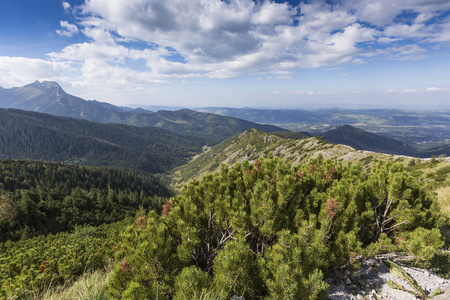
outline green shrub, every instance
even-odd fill
[[[131,297],[140,291],[140,297],[154,299],[156,295],[176,298],[204,296],[223,298],[243,295],[247,298],[295,299],[320,299],[326,296],[327,286],[325,279],[330,270],[353,261],[357,254],[373,255],[394,250],[409,252],[424,259],[432,259],[432,254],[442,243],[437,229],[441,223],[440,213],[429,191],[406,172],[403,165],[390,162],[375,164],[370,173],[362,172],[362,164],[343,166],[320,158],[311,161],[305,166],[290,166],[278,158],[257,159],[252,165],[248,161],[229,167],[222,165],[220,172],[205,175],[201,181],[193,180],[183,190],[180,195],[164,204],[161,216],[152,211],[148,217],[127,228],[120,237],[122,242],[117,255],[116,267],[109,284],[110,295],[116,297]]]

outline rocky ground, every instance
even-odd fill
[[[362,299],[366,300],[379,299],[388,300],[409,299],[413,300],[418,299],[413,295],[408,293],[388,286],[387,281],[391,280],[402,285],[405,289],[414,290],[406,282],[398,278],[392,274],[387,266],[383,263],[381,259],[367,259],[361,264],[361,268],[354,271],[346,270],[341,272],[337,272],[330,277],[329,283],[330,285],[328,299],[335,300],[353,299],[358,300]],[[439,287],[443,293],[430,299],[437,300],[450,300],[450,280],[442,278],[430,271],[422,269],[409,267],[399,264],[429,295]]]

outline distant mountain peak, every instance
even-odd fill
[[[63,90],[59,84],[57,82],[53,81],[43,81],[41,82],[37,80],[31,84],[27,85],[40,89],[55,89],[63,91]]]

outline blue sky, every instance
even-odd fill
[[[94,99],[119,105],[155,105],[195,107],[213,106],[291,108],[336,107],[361,107],[450,108],[450,0],[311,0],[307,1],[195,0],[1,0],[0,5],[0,86],[7,88],[24,85],[37,80],[56,80],[68,93],[88,99]]]

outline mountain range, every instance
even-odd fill
[[[390,154],[395,154],[419,157],[430,157],[434,155],[450,155],[450,145],[442,143],[433,148],[421,149],[412,146],[406,142],[369,132],[353,126],[340,124],[347,122],[360,122],[355,125],[382,122],[384,128],[390,126],[404,128],[408,124],[413,127],[425,121],[426,129],[434,124],[450,124],[450,119],[445,112],[420,114],[389,110],[364,110],[357,113],[356,111],[330,110],[313,111],[213,108],[203,109],[215,113],[194,111],[187,108],[174,111],[162,110],[155,112],[140,108],[121,107],[97,101],[88,101],[65,92],[56,82],[35,82],[24,86],[7,89],[0,89],[0,107],[22,109],[99,123],[110,123],[128,125],[144,128],[157,127],[176,134],[179,140],[183,135],[197,149],[189,151],[197,154],[199,145],[213,146],[236,134],[252,128],[267,132],[272,132],[282,137],[292,139],[305,138],[314,135],[332,143],[349,145],[359,150],[366,150]],[[264,125],[259,123],[290,124],[312,124],[319,123],[323,125],[342,123],[329,127],[320,126],[308,132],[291,132],[275,125]],[[47,150],[48,154],[41,157],[30,157],[34,159],[69,159],[62,154],[49,155],[53,152]],[[15,158],[27,158],[23,150],[19,150]],[[135,132],[142,129],[122,127],[119,132],[131,130]],[[68,127],[64,134],[70,137],[73,133]],[[83,153],[81,162],[91,161]],[[148,169],[163,171],[168,169],[160,167],[152,168]],[[98,125],[89,124],[94,128],[92,132],[97,132]],[[163,138],[157,142],[164,144],[168,141]],[[3,157],[13,158],[4,152]],[[172,167],[178,163],[167,162]],[[61,121],[71,124],[74,120]],[[34,118],[50,118],[35,115]],[[23,122],[31,126],[29,119]],[[11,116],[12,110],[9,115],[4,113],[5,118]],[[181,155],[184,161],[188,155]],[[447,133],[444,125],[443,136]],[[15,116],[22,113],[14,111]],[[147,140],[141,143],[147,146]],[[143,130],[149,132],[154,129]],[[95,139],[102,139],[99,135]],[[134,149],[131,151],[142,151]]]
[[[450,119],[449,111],[417,111],[394,109],[360,109],[356,110],[335,108],[315,110],[289,109],[271,109],[239,108],[209,107],[205,108],[199,108],[198,111],[219,114],[227,116],[231,116],[255,122],[259,122],[267,124],[284,124],[293,123],[316,124],[327,124],[331,126],[346,124],[369,124],[374,125],[379,124],[383,124],[387,126],[413,126],[434,125],[450,125]]]
[[[252,128],[256,128],[267,132],[284,131],[285,129],[270,125],[263,125],[233,117],[224,116],[210,113],[203,113],[185,109],[174,111],[159,111],[155,113],[141,108],[118,107],[110,104],[96,101],[89,101],[70,95],[63,90],[58,83],[45,81],[41,82],[37,81],[22,87],[16,87],[9,89],[0,89],[0,108],[14,108],[85,120],[102,123],[115,123],[145,127],[150,126],[162,128],[180,135],[197,137],[203,144],[214,145],[235,134]]]

